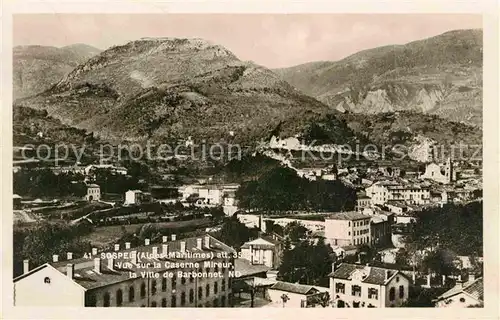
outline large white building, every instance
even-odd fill
[[[177,240],[173,234],[170,242],[165,235],[161,244],[152,243],[146,238],[143,246],[131,248],[129,243],[125,243],[125,249],[121,249],[119,244],[115,244],[115,251],[99,252],[92,250],[92,256],[73,259],[71,252],[64,261],[60,261],[56,254],[54,261],[29,270],[29,261],[24,260],[24,273],[14,279],[14,306],[124,307],[226,307],[231,305],[232,287],[230,273],[234,271],[231,257],[235,252],[232,248],[208,235],[198,238],[188,238]],[[133,272],[137,277],[131,276]]]
[[[276,235],[274,234],[270,236],[261,236],[254,240],[244,243],[241,248],[241,258],[249,261],[253,265],[264,265],[274,269],[278,267],[281,261],[282,247],[281,239]]]
[[[327,242],[334,246],[346,246],[367,244],[368,245],[371,243],[370,238],[370,223],[371,217],[354,211],[342,212],[335,213],[325,218],[325,237]]]
[[[456,180],[456,173],[453,167],[453,163],[449,157],[443,168],[439,165],[435,163],[431,163],[427,164],[426,168],[425,173],[420,176],[421,179],[429,179],[443,184],[447,184],[451,183]]]
[[[372,307],[384,308],[385,307],[399,307],[408,299],[410,280],[402,273],[397,270],[360,265],[343,263],[330,273],[330,295],[334,307],[342,308],[347,307],[353,308]]]
[[[375,183],[366,189],[366,195],[372,199],[372,203],[383,205],[391,201],[402,201],[411,204],[421,205],[430,203],[430,189],[427,187],[416,185],[405,185],[393,182],[383,181]]]

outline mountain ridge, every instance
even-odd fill
[[[453,30],[434,37],[410,42],[403,45],[391,45],[360,51],[338,61],[326,61],[312,62],[288,68],[274,69],[276,73],[299,90],[318,99],[336,110],[373,114],[386,112],[405,111],[416,111],[428,114],[434,114],[455,122],[461,122],[476,126],[482,126],[482,29],[470,29],[468,30]]]

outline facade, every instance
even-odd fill
[[[333,306],[339,308],[348,307],[352,308],[369,307],[376,307],[380,308],[389,307],[400,307],[408,298],[410,280],[402,273],[397,270],[343,263],[338,268],[333,270],[330,274],[330,295],[332,299]]]
[[[87,193],[85,197],[86,200],[89,201],[99,201],[101,198],[101,194],[99,185],[95,184],[89,184],[91,185],[87,185]]]
[[[267,266],[272,269],[276,269],[279,265],[281,261],[281,255],[283,250],[281,240],[275,235],[270,236],[261,236],[254,240],[244,243],[241,248],[241,258],[248,260],[251,264],[256,265],[263,265]]]
[[[131,205],[134,204],[138,205],[142,203],[152,202],[151,201],[151,195],[148,193],[144,192],[140,190],[128,190],[125,194],[125,204]]]
[[[349,212],[341,212],[333,214],[325,219],[325,237],[327,242],[334,246],[344,246],[370,244],[370,223],[371,217],[354,211]]]
[[[373,204],[383,205],[391,201],[405,202],[405,203],[421,205],[430,203],[430,188],[416,185],[403,185],[398,183],[386,182],[377,182],[366,189],[366,195],[372,199]]]
[[[435,163],[431,163],[427,164],[426,169],[424,174],[419,177],[422,179],[428,179],[444,184],[449,184],[456,180],[456,171],[454,170],[453,163],[449,157],[445,164],[442,170],[441,166]]]
[[[325,294],[311,285],[306,285],[294,283],[290,283],[279,281],[272,286],[268,289],[268,294],[271,304],[286,308],[303,308],[307,306],[309,301],[313,300],[316,296]]]
[[[231,286],[232,258],[220,258],[216,255],[224,252],[230,257],[235,253],[233,249],[209,235],[199,238],[189,238],[176,240],[174,234],[170,242],[165,235],[161,244],[151,244],[146,238],[144,246],[133,248],[127,242],[125,250],[120,250],[119,245],[115,245],[115,251],[99,253],[94,249],[91,257],[48,263],[32,270],[28,268],[29,261],[25,261],[24,274],[14,279],[14,306],[21,306],[138,307],[223,307],[231,305]],[[213,252],[215,259],[209,258]],[[133,272],[137,277],[129,276]]]
[[[372,205],[372,201],[370,197],[366,196],[366,194],[361,194],[357,196],[355,210],[357,211],[361,211],[365,208],[371,207]]]
[[[482,305],[484,302],[484,289],[483,278],[476,279],[472,276],[469,276],[468,282],[464,283],[461,281],[457,282],[456,286],[439,296],[435,303],[435,306],[441,308],[469,308],[467,307]]]
[[[371,217],[370,226],[370,237],[371,245],[381,247],[379,246],[384,246],[392,244],[392,224],[394,224],[394,215],[375,215]]]

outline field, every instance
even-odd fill
[[[83,240],[90,241],[93,246],[101,247],[106,246],[115,242],[123,236],[124,232],[133,233],[137,231],[142,226],[147,223],[141,224],[122,225],[112,226],[108,226],[98,227],[90,234],[83,237]],[[204,228],[210,226],[213,222],[209,219],[200,219],[196,220],[169,222],[153,223],[152,225],[159,229],[172,229],[174,230],[188,228]]]

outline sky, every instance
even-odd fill
[[[121,44],[144,37],[167,37],[202,38],[226,47],[242,60],[249,60],[261,65],[271,68],[287,67],[313,61],[335,61],[362,50],[387,45],[405,43],[434,36],[451,30],[483,28],[481,15],[463,14],[19,14],[14,16],[13,25],[13,45],[43,45],[59,47],[76,43],[84,43],[102,49]]]

